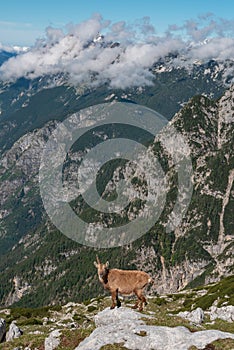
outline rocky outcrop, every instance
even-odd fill
[[[16,302],[20,300],[25,294],[27,294],[31,287],[28,283],[23,281],[17,276],[16,275],[13,279],[13,283],[14,287],[7,297],[5,303],[6,306],[11,305]]]
[[[188,349],[192,346],[195,346],[199,348],[204,348],[207,344],[219,339],[229,338],[234,339],[234,334],[215,330],[199,331],[192,334],[186,327],[174,327],[172,328],[164,326],[147,326],[142,320],[142,314],[127,308],[122,308],[114,310],[106,309],[95,316],[95,322],[97,327],[90,336],[80,343],[76,350],[100,350],[102,346],[108,344],[123,343],[126,348],[134,350],[156,349],[159,350],[169,350],[173,349],[182,350]]]
[[[38,174],[40,164],[41,154],[47,139],[56,125],[54,122],[50,122],[42,128],[26,134],[22,137],[16,142],[14,144],[11,149],[7,151],[1,159],[1,164],[0,175],[6,177],[2,182],[1,180],[0,189],[2,194],[0,200],[1,205],[8,200],[11,195],[15,195],[21,187],[23,189],[25,194],[29,191],[32,185],[31,181],[36,182],[35,178]],[[14,171],[17,175],[11,179],[12,173],[11,169],[14,169]],[[31,183],[28,186],[28,180]]]
[[[190,312],[189,311],[181,312],[178,313],[177,316],[181,317],[188,320],[193,323],[196,324],[201,324],[203,322],[204,318],[204,312],[200,307]]]
[[[59,330],[55,330],[50,333],[50,334],[45,340],[44,344],[45,350],[53,350],[57,348],[59,346],[60,342],[60,335],[61,335]]]
[[[13,321],[10,325],[9,330],[6,335],[6,341],[10,341],[16,338],[19,338],[23,333],[21,329],[16,325],[15,321]]]
[[[0,342],[4,339],[6,332],[6,321],[4,319],[0,318]]]
[[[184,302],[190,300],[190,305],[196,305],[207,295],[207,291],[194,289],[186,292],[148,298],[148,304],[141,313],[133,310],[134,300],[123,300],[120,308],[111,309],[106,307],[109,302],[109,297],[92,299],[83,304],[71,302],[58,308],[53,306],[41,308],[38,315],[38,309],[22,309],[22,315],[19,314],[20,309],[14,310],[14,308],[1,310],[1,314],[13,317],[14,312],[17,319],[17,324],[22,324],[24,335],[21,339],[7,343],[6,348],[12,348],[18,344],[20,350],[40,349],[49,350],[62,349],[67,347],[78,350],[99,350],[106,344],[122,343],[124,348],[140,350],[156,349],[161,350],[188,350],[193,345],[200,349],[206,348],[206,344],[212,343],[219,338],[219,346],[226,348],[226,344],[234,345],[234,334],[220,332],[219,329],[223,329],[228,324],[220,319],[217,323],[209,316],[215,313],[219,315],[230,315],[223,318],[228,321],[233,315],[233,306],[226,306],[218,309],[212,307],[204,311],[200,308],[184,313],[179,313]],[[22,333],[18,328],[13,332],[12,339]],[[192,332],[189,331],[188,320],[192,325]],[[14,321],[10,328],[11,332],[16,326]],[[226,304],[229,298],[225,297]],[[217,299],[213,305],[217,305]],[[205,329],[210,331],[199,331]],[[206,317],[203,319],[205,313]]]
[[[220,319],[229,322],[234,322],[234,306],[232,305],[227,305],[229,306],[224,306],[219,308],[215,306],[211,306],[209,314],[211,322],[212,321],[216,319]]]
[[[213,305],[214,306],[211,306],[209,310],[205,312],[210,318],[211,321],[218,319],[228,322],[233,322],[234,320],[234,307],[233,305],[229,305],[225,306],[219,308]],[[188,320],[193,323],[197,324],[201,324],[203,322],[204,318],[204,311],[200,308],[198,308],[190,312],[188,311],[180,312],[176,315],[178,316]]]

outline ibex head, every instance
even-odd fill
[[[108,261],[104,264],[101,263],[97,255],[96,258],[97,261],[94,261],[94,264],[98,271],[99,278],[100,276],[101,278],[107,274],[109,267],[109,263]]]

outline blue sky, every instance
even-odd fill
[[[30,45],[34,43],[36,38],[43,37],[47,26],[64,28],[67,23],[78,23],[90,17],[95,13],[100,13],[104,18],[114,22],[123,20],[131,23],[140,18],[145,16],[149,16],[153,25],[155,26],[157,33],[161,33],[165,31],[168,25],[173,24],[181,25],[187,20],[209,12],[217,16],[226,19],[234,19],[234,4],[233,0],[227,0],[223,1],[217,0],[212,1],[208,0],[197,0],[193,2],[186,0],[168,1],[170,0],[143,0],[139,1],[135,0],[121,0],[117,1],[111,0],[75,0],[57,1],[51,0],[29,1],[9,0],[1,2],[0,21],[0,42],[4,45]]]

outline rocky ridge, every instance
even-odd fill
[[[189,290],[184,292],[156,297],[148,297],[148,304],[141,313],[131,309],[135,301],[130,298],[122,300],[122,307],[110,311],[110,297],[99,297],[88,301],[82,304],[71,302],[65,305],[35,309],[19,308],[4,309],[0,310],[0,317],[6,321],[8,331],[6,341],[0,343],[0,349],[9,350],[13,349],[28,350],[42,349],[47,350],[62,349],[66,348],[70,350],[87,349],[97,350],[102,349],[139,349],[172,349],[175,344],[180,349],[186,350],[205,349],[208,345],[215,350],[223,349],[231,350],[234,345],[234,331],[233,326],[234,306],[225,304],[231,301],[231,296],[224,298],[221,303],[219,294],[215,292],[214,301],[207,305],[206,298],[210,297],[212,289],[222,287],[220,284],[213,284],[203,289]],[[2,321],[0,330],[7,331]],[[195,306],[186,306],[189,302]],[[229,286],[234,285],[229,279]],[[203,304],[203,309],[197,305]]]
[[[76,350],[99,350],[103,346],[109,344],[123,344],[124,347],[128,349],[138,350],[145,349],[170,350],[174,347],[180,350],[188,349],[192,346],[196,346],[198,348],[202,348],[218,339],[226,339],[224,338],[234,339],[234,334],[214,330],[198,331],[192,334],[187,328],[180,326],[172,328],[164,326],[147,326],[143,320],[142,322],[142,315],[126,308],[112,310],[106,309],[95,316],[95,323],[97,327],[87,339],[80,343]]]

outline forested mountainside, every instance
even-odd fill
[[[155,86],[146,88],[131,90],[126,94],[120,91],[109,91],[104,86],[92,91],[75,89],[63,84],[59,77],[47,79],[47,88],[42,80],[32,81],[22,80],[10,85],[5,83],[1,85],[1,111],[0,122],[1,143],[0,186],[1,193],[0,228],[1,252],[0,271],[0,293],[1,305],[16,305],[39,306],[71,300],[78,301],[92,297],[103,292],[98,282],[93,264],[96,254],[110,261],[111,266],[122,268],[141,268],[149,272],[155,279],[151,292],[174,292],[188,286],[195,286],[218,280],[222,277],[233,274],[233,120],[234,90],[232,86],[217,100],[210,97],[218,97],[225,89],[223,82],[212,75],[203,80],[204,70],[199,83],[199,75],[194,67],[194,80],[186,70],[167,70],[162,74],[155,75]],[[155,109],[169,118],[176,112],[170,123],[189,141],[193,171],[193,193],[187,213],[180,225],[171,233],[166,232],[165,224],[176,200],[177,192],[177,174],[169,156],[157,139],[148,146],[159,159],[170,180],[165,207],[158,221],[147,234],[127,246],[109,249],[99,249],[83,246],[67,238],[52,225],[44,210],[39,192],[38,175],[41,153],[49,136],[61,120],[73,112],[90,105],[112,100],[139,103]],[[113,182],[121,176],[125,177],[129,176],[128,165],[111,162],[104,169],[104,176],[99,182],[101,194],[110,198],[113,194],[108,184],[111,175],[115,175]],[[102,218],[78,200],[72,203],[74,210],[88,221],[99,223]],[[125,214],[125,220],[130,220],[132,213],[140,211],[144,203],[140,201],[133,201]],[[144,182],[136,173],[133,182],[139,193],[146,191]],[[67,167],[71,177],[76,168],[71,161]],[[74,146],[72,159],[76,159],[79,151]],[[101,138],[107,137],[104,131]]]

